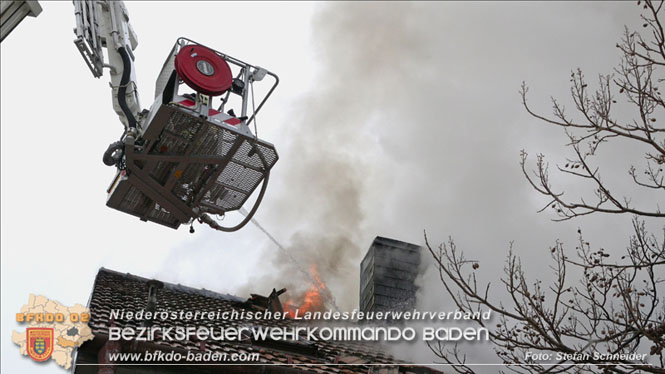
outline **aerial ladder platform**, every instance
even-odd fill
[[[100,78],[106,69],[110,75],[113,107],[124,127],[121,138],[110,145],[103,156],[103,163],[118,169],[108,189],[107,206],[142,219],[173,228],[199,221],[221,231],[235,231],[251,220],[264,196],[270,173],[279,157],[274,145],[256,137],[256,117],[279,83],[278,76],[266,69],[243,61],[186,38],[179,38],[168,54],[156,81],[154,99],[149,109],[141,109],[137,88],[134,51],[139,42],[129,20],[129,15],[123,2],[78,0],[74,2],[76,19],[75,43],[94,77]],[[257,189],[259,194],[243,220],[233,227],[222,226],[217,220],[228,212],[240,210]],[[261,97],[255,98],[255,85],[263,85]]]

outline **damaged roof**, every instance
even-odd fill
[[[110,326],[123,327],[139,327],[145,322],[133,320],[111,319],[111,310],[123,310],[127,311],[152,310],[216,312],[259,310],[263,307],[252,301],[257,298],[243,299],[235,296],[147,279],[134,275],[101,268],[97,274],[89,304],[91,316],[89,325],[96,339],[82,345],[77,356],[77,363],[94,361],[98,351],[105,345]],[[260,356],[259,363],[280,364],[303,372],[322,373],[342,373],[346,374],[376,372],[407,373],[440,373],[430,368],[410,365],[400,361],[382,351],[378,345],[365,342],[341,341],[272,341],[254,341],[250,338],[239,341],[220,341],[216,340],[198,341],[162,341],[157,338],[149,345],[153,349],[184,351],[210,351],[229,354],[258,352]],[[179,326],[202,326],[215,328],[240,327],[244,326],[271,327],[279,326],[289,327],[302,325],[306,323],[289,319],[251,319],[220,319],[184,321],[176,320],[159,320],[156,324],[163,328]],[[74,369],[74,373],[87,373],[85,365]],[[150,302],[148,294],[151,287],[158,289]],[[387,364],[375,368],[368,364]],[[138,349],[134,346],[124,349]],[[350,365],[337,365],[333,364],[354,364]]]

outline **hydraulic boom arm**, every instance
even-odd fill
[[[77,26],[74,31],[76,35],[75,43],[85,60],[93,75],[98,78],[103,75],[103,68],[109,68],[111,79],[112,97],[113,107],[124,126],[128,135],[135,136],[136,132],[138,114],[141,110],[138,96],[133,51],[138,43],[136,35],[129,22],[129,16],[123,1],[106,1],[78,0],[74,2]],[[106,48],[108,61],[104,61],[104,55],[101,48]]]

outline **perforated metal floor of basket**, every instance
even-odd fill
[[[271,169],[279,158],[273,145],[256,138],[236,124],[237,119],[221,113],[207,119],[199,118],[195,112],[174,104],[161,106],[148,123],[143,138],[145,142],[143,149],[127,156],[127,170],[119,173],[109,189],[108,206],[153,222],[175,228],[198,215],[192,210],[197,207],[199,212],[219,214],[239,209],[263,180],[267,171]]]

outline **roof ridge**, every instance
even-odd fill
[[[162,283],[165,289],[167,289],[214,298],[226,300],[228,301],[243,302],[247,301],[249,299],[226,293],[221,293],[210,290],[204,288],[200,289],[180,284],[176,284],[153,278],[147,278],[127,272],[124,273],[103,267],[100,267],[97,277],[102,273],[105,273],[121,277],[128,279],[146,283],[150,281],[158,281]]]

